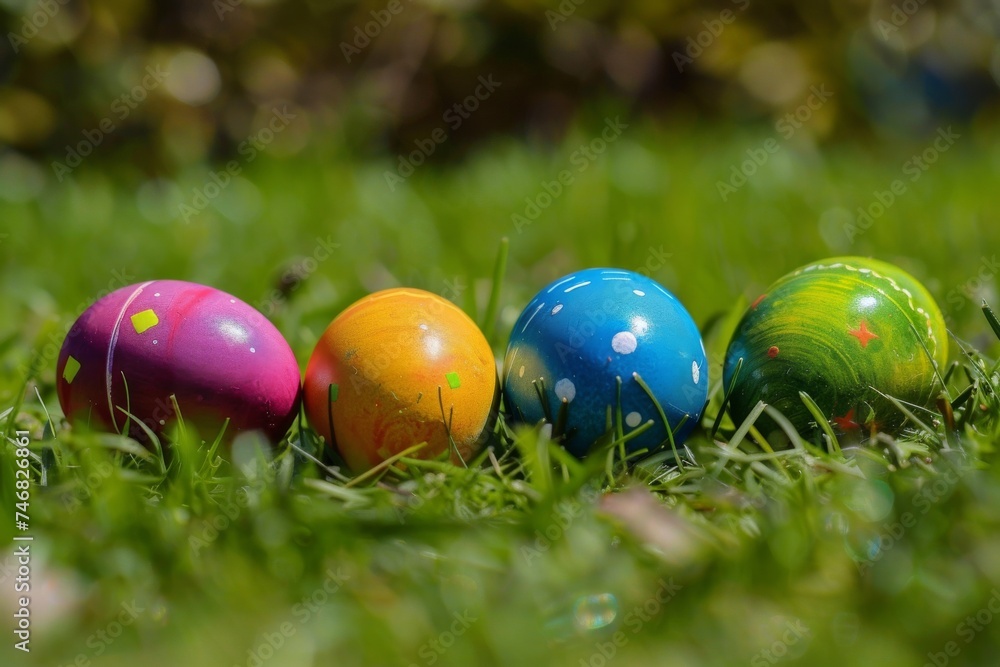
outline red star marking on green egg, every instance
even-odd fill
[[[858,330],[850,330],[849,334],[858,338],[862,348],[866,348],[871,339],[879,339],[878,335],[868,330],[866,320],[861,320]]]
[[[843,431],[856,430],[861,428],[861,425],[855,421],[855,409],[851,408],[846,415],[839,417],[834,417],[832,421]]]

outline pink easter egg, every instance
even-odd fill
[[[72,424],[129,435],[144,442],[147,438],[137,419],[158,435],[177,418],[171,397],[175,397],[185,424],[193,425],[204,439],[212,440],[228,417],[227,440],[240,433],[259,429],[274,443],[284,436],[297,414],[300,396],[300,376],[297,362],[287,342],[273,324],[250,305],[218,289],[184,281],[156,280],[121,288],[97,301],[81,315],[69,331],[57,363],[57,387],[60,404]]]

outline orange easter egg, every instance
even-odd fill
[[[467,460],[480,451],[496,421],[500,393],[493,351],[477,325],[458,307],[440,296],[419,289],[397,288],[374,293],[355,302],[334,319],[319,340],[308,363],[304,383],[306,412],[312,427],[337,449],[352,471],[360,473],[417,444],[428,443],[413,456],[430,459],[450,449],[452,461]]]

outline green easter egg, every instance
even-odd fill
[[[944,319],[932,296],[915,278],[892,264],[860,257],[835,257],[804,266],[778,280],[750,306],[739,324],[727,351],[724,367],[724,387],[729,387],[739,359],[744,361],[729,401],[730,416],[740,425],[760,400],[780,410],[804,437],[813,438],[819,426],[799,396],[801,390],[810,395],[838,434],[861,441],[876,431],[897,434],[906,418],[882,393],[914,406],[929,407],[940,390],[935,369],[947,365],[947,335]],[[764,414],[755,423],[765,437],[783,439],[773,421]]]

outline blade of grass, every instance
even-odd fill
[[[723,419],[742,368],[744,360],[741,356],[737,362],[736,368],[727,389],[718,413],[715,419],[709,436],[714,439]]]
[[[838,455],[842,454],[839,442],[828,420],[819,407],[807,392],[801,391],[799,393],[801,401],[816,420],[821,429],[828,439],[830,452]]]
[[[158,470],[161,476],[165,477],[167,473],[167,468],[163,448],[159,438],[142,420],[134,419],[135,423],[144,433],[150,441],[154,448],[155,460],[157,464]],[[130,416],[126,411],[119,406],[117,409]]]
[[[909,419],[922,430],[929,434],[938,445],[942,445],[938,433],[918,417],[914,412],[904,405],[901,401],[878,390],[873,388],[875,391],[888,400]]]
[[[509,241],[508,237],[503,237],[500,242],[494,267],[491,292],[482,323],[482,329],[491,344],[495,343],[494,336],[499,309],[500,299],[509,253]]]
[[[982,301],[982,308],[983,312],[992,330],[999,340],[1000,338],[1000,321],[985,300]]]
[[[637,372],[633,372],[633,378],[640,386],[649,397],[653,403],[664,426],[668,437],[671,450],[674,456],[680,471],[683,472],[684,468],[683,462],[679,454],[673,434],[672,428],[659,401],[657,399],[648,385]]]
[[[367,471],[361,474],[344,484],[344,488],[351,488],[377,475],[399,460],[419,451],[427,446],[428,442],[421,442],[410,447],[386,459]]]
[[[910,328],[916,339],[920,344],[926,357],[929,361],[936,377],[940,383],[944,394],[950,399],[946,381],[941,372],[936,361],[927,347],[923,336],[921,336],[913,322],[909,322]]]

